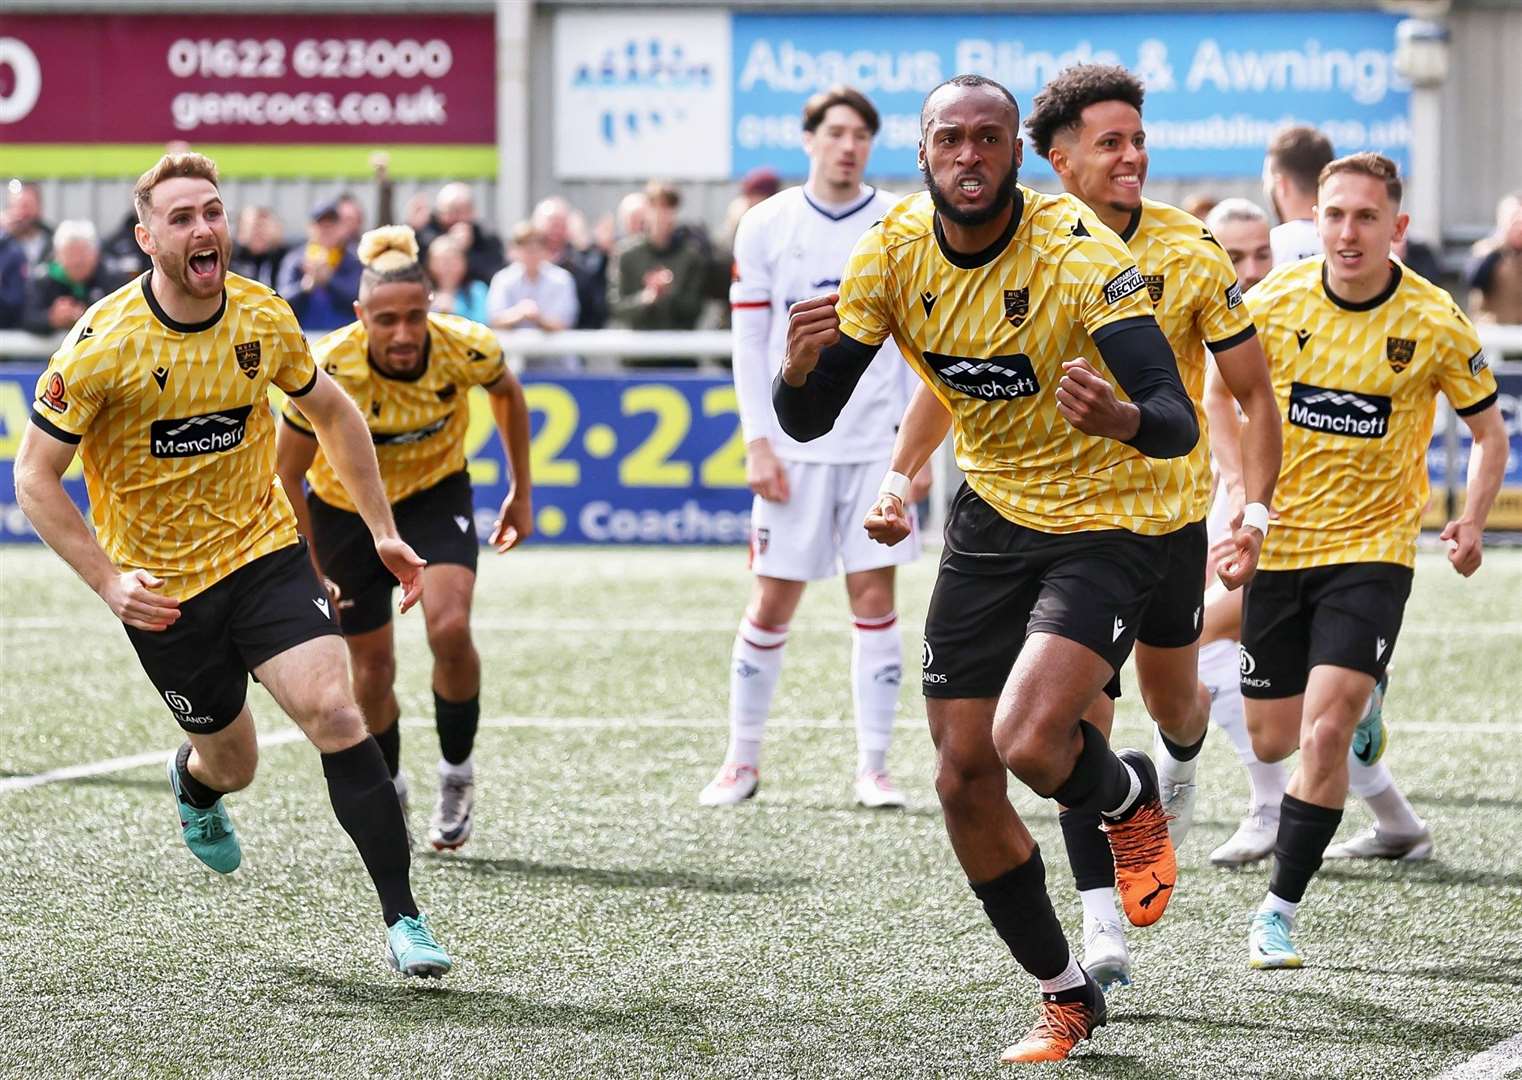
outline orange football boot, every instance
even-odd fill
[[[1176,882],[1177,862],[1168,829],[1168,817],[1161,805],[1156,771],[1149,758],[1139,750],[1125,749],[1116,754],[1135,770],[1141,781],[1141,791],[1129,814],[1120,820],[1105,819],[1101,826],[1108,836],[1114,862],[1117,886],[1127,918],[1136,927],[1148,926],[1158,921],[1166,910]]]
[[[1054,995],[1043,995],[1040,1016],[1028,1034],[1019,1042],[1007,1048],[1001,1056],[1001,1063],[1009,1064],[1060,1061],[1066,1059],[1079,1042],[1092,1036],[1093,1032],[1107,1023],[1107,1009],[1103,992],[1095,981],[1086,976],[1087,1001],[1059,1002],[1051,999]]]

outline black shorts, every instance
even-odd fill
[[[1201,632],[1205,585],[1205,571],[1209,544],[1206,523],[1202,519],[1162,537],[1166,563],[1162,580],[1153,593],[1142,615],[1136,641],[1154,648],[1181,648],[1197,642]]]
[[[926,622],[922,678],[924,695],[941,698],[998,698],[1028,634],[1046,631],[1073,640],[1101,655],[1117,672],[1131,651],[1141,612],[1162,574],[1161,537],[1144,537],[1121,529],[1055,535],[1023,527],[1007,521],[964,483],[952,502],[946,526],[944,548]],[[1119,689],[1114,680],[1106,692]]]
[[[339,619],[343,634],[352,635],[377,630],[392,619],[392,593],[398,582],[375,552],[373,537],[359,514],[332,506],[309,492],[308,498],[314,546],[324,573],[340,588]],[[462,470],[392,505],[399,536],[431,565],[452,564],[476,570],[479,544],[475,531],[473,498],[467,472]]]
[[[1352,563],[1296,570],[1258,571],[1244,593],[1241,662],[1241,690],[1244,697],[1265,699],[1291,697],[1303,693],[1311,667],[1333,665],[1361,671],[1378,680],[1383,677],[1398,635],[1413,576],[1412,569],[1392,563]]]
[[[153,632],[124,627],[144,669],[185,731],[208,735],[224,728],[237,718],[246,700],[248,674],[265,661],[311,639],[340,632],[332,617],[329,600],[312,567],[304,539],[244,565],[180,605],[180,618],[166,630]]]

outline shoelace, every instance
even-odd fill
[[[887,790],[892,787],[890,777],[886,772],[878,771],[868,771],[862,774],[863,778],[870,780],[877,787],[883,790]]]
[[[727,785],[732,785],[738,782],[743,772],[755,771],[749,766],[738,764],[727,764],[721,769],[720,780]]]
[[[1103,936],[1108,932],[1124,936],[1118,923],[1109,921],[1095,922],[1084,938],[1086,950],[1095,939]]]
[[[1089,1031],[1088,1007],[1081,1002],[1059,1002],[1043,1001],[1041,1016],[1023,1041],[1032,1042],[1066,1041],[1070,1044],[1075,1044],[1087,1036]]]
[[[410,945],[432,948],[437,946],[421,916],[415,919],[403,916],[400,921],[403,934]]]
[[[197,834],[199,839],[208,842],[215,842],[225,837],[228,831],[224,825],[221,815],[213,811],[208,811],[203,813],[198,813],[191,827],[193,832]]]
[[[1293,944],[1283,920],[1260,914],[1255,919],[1257,927],[1262,931],[1264,952],[1288,953],[1293,951]]]
[[[1141,870],[1155,862],[1163,850],[1167,835],[1166,826],[1168,817],[1156,803],[1150,802],[1138,808],[1129,819],[1119,822],[1106,822],[1103,827],[1109,836],[1117,870]]]

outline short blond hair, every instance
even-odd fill
[[[1403,193],[1403,186],[1396,163],[1387,157],[1374,152],[1361,152],[1333,160],[1322,169],[1318,179],[1318,189],[1332,177],[1343,173],[1366,176],[1382,183],[1392,204],[1399,208]]]
[[[181,152],[164,154],[156,164],[141,175],[134,186],[133,193],[134,204],[139,222],[146,224],[150,215],[152,192],[160,184],[172,178],[196,178],[208,180],[214,187],[219,186],[219,176],[216,164],[207,156],[194,152]]]

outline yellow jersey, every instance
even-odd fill
[[[1201,437],[1187,459],[1188,487],[1184,503],[1185,522],[1203,521],[1209,511],[1214,489],[1205,416],[1202,405],[1207,361],[1206,349],[1221,352],[1251,339],[1255,331],[1230,258],[1199,219],[1171,205],[1144,198],[1128,227],[1119,234],[1135,258],[1153,304],[1159,324],[1173,349],[1182,383],[1194,407]]]
[[[466,468],[465,439],[469,421],[468,392],[471,386],[496,383],[506,369],[503,350],[489,327],[453,314],[429,313],[422,362],[417,373],[399,377],[382,373],[370,361],[367,331],[358,320],[321,338],[314,347],[316,362],[349,394],[364,415],[372,435],[387,499],[394,504]],[[356,508],[320,446],[307,478],[315,495],[330,505],[353,512]],[[299,430],[311,435],[313,431],[294,401],[285,410],[283,419]]]
[[[1421,513],[1428,496],[1427,450],[1433,429],[1436,395],[1441,391],[1461,414],[1480,411],[1497,400],[1497,387],[1473,327],[1446,292],[1392,260],[1391,284],[1377,297],[1355,304],[1339,299],[1328,288],[1323,255],[1276,269],[1246,295],[1260,332],[1284,423],[1284,460],[1274,496],[1278,515],[1265,541],[1259,566],[1270,571],[1360,562],[1387,562],[1413,568]]]
[[[1010,227],[987,251],[970,256],[954,252],[945,244],[928,192],[902,199],[857,243],[842,280],[838,308],[841,333],[863,344],[878,345],[891,334],[905,358],[952,414],[957,461],[972,489],[1007,519],[1021,526],[1052,533],[1123,529],[1152,536],[1180,528],[1186,459],[1152,460],[1126,444],[1081,433],[1057,412],[1055,390],[1065,361],[1082,357],[1113,383],[1092,335],[1125,320],[1154,318],[1146,286],[1125,244],[1073,195],[1047,195],[1019,186]]]
[[[151,270],[93,305],[74,326],[38,381],[32,421],[56,438],[79,445],[98,541],[118,568],[145,570],[164,580],[163,594],[181,601],[190,598],[256,558],[297,542],[294,517],[276,476],[273,414],[267,396],[271,384],[296,397],[309,392],[317,377],[311,353],[290,306],[263,283],[228,274],[221,309],[204,323],[184,324],[170,318],[151,293]]]

